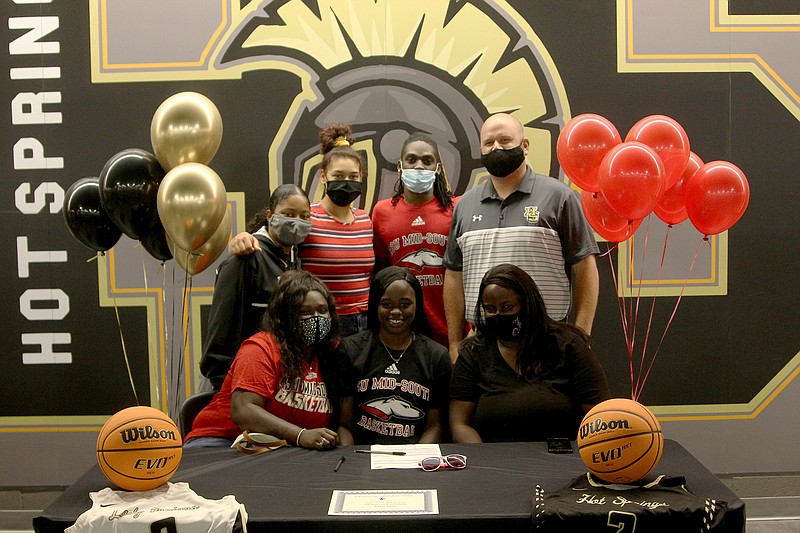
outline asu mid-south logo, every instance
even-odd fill
[[[393,419],[416,420],[420,419],[424,417],[424,413],[408,401],[398,396],[393,395],[391,397],[377,398],[361,404],[359,407],[365,412],[373,416],[385,421]]]
[[[540,214],[538,206],[525,206],[524,211],[524,216],[525,220],[529,223],[538,223]]]

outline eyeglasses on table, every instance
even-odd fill
[[[420,461],[419,465],[424,471],[429,472],[435,471],[441,468],[445,468],[462,469],[467,467],[467,456],[460,454],[449,454],[441,457],[434,456],[426,458]]]

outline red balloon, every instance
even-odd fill
[[[671,225],[680,224],[688,218],[688,214],[686,210],[685,193],[685,183],[704,163],[696,154],[690,152],[689,161],[683,174],[676,184],[666,190],[662,198],[654,209],[655,214],[664,222]]]
[[[560,164],[567,176],[582,189],[594,192],[599,191],[598,170],[604,156],[612,148],[622,142],[621,137],[614,125],[604,117],[594,114],[581,114],[569,121],[558,137],[557,146],[557,156]]]
[[[714,161],[705,164],[687,180],[685,187],[686,210],[689,218],[696,229],[706,235],[714,235],[726,230],[733,226],[743,215],[749,202],[750,192],[748,180],[742,171],[732,163],[724,161]]]
[[[663,162],[665,170],[666,189],[671,188],[682,176],[689,159],[690,145],[688,137],[682,126],[672,118],[661,115],[652,115],[642,119],[633,126],[626,136],[626,141],[639,141],[649,146],[656,152]]]
[[[620,216],[628,220],[642,219],[653,211],[664,191],[664,166],[657,154],[647,146],[637,141],[626,141],[612,148],[603,159],[598,173],[599,177],[600,191],[611,208]]]
[[[585,190],[581,192],[581,202],[583,210],[588,222],[597,233],[609,242],[621,242],[633,235],[643,221],[639,220],[632,221],[619,216],[607,203],[601,194],[589,192]]]

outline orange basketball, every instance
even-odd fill
[[[617,398],[601,402],[587,413],[580,426],[577,442],[580,454],[584,462],[591,472],[601,479],[613,483],[630,483],[643,478],[652,471],[659,462],[663,449],[663,436],[660,424],[651,411],[641,404],[629,399]]]
[[[168,481],[178,468],[182,454],[182,439],[178,428],[171,418],[155,408],[143,406],[125,408],[112,416],[103,426],[98,437],[96,449],[99,466],[106,477],[120,488],[132,491],[144,491],[153,489]]]

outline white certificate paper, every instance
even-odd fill
[[[437,457],[441,456],[441,451],[438,444],[417,444],[395,445],[377,445],[371,445],[370,450],[374,451],[391,452],[401,452],[405,454],[403,455],[371,454],[371,469],[375,470],[386,469],[420,469],[419,462],[425,458],[433,456]]]
[[[354,491],[346,490],[334,490],[329,508],[328,515],[349,516],[392,515],[416,515],[439,514],[437,489],[424,489],[422,490],[386,490],[378,491],[358,490]]]

